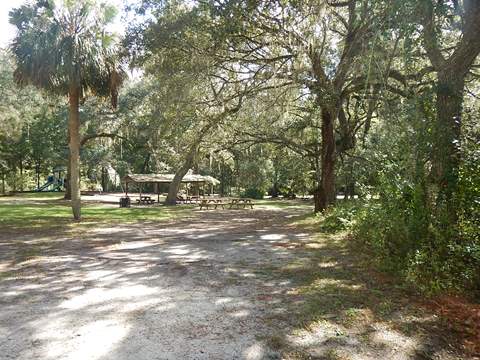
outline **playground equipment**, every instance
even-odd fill
[[[62,191],[65,187],[65,180],[66,180],[63,175],[65,172],[65,168],[63,167],[55,167],[53,170],[53,174],[48,176],[47,181],[46,183],[36,189],[36,191],[40,192],[45,191]]]

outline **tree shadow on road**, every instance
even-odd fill
[[[30,235],[23,237],[20,249],[15,238],[0,238],[1,266],[6,264],[12,269],[0,282],[1,299],[0,328],[2,354],[18,359],[40,358],[45,359],[166,359],[189,358],[199,359],[326,358],[347,358],[355,353],[358,359],[433,358],[449,354],[440,319],[419,309],[405,290],[371,272],[341,236],[312,235],[313,230],[289,225],[304,211],[286,209],[279,211],[267,210],[201,213],[195,218],[181,218],[171,223],[144,221],[131,224],[112,224],[73,233]],[[21,260],[12,264],[6,254],[18,250],[24,253],[14,255]]]

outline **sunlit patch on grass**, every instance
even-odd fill
[[[59,200],[63,199],[65,193],[61,192],[33,192],[31,193],[23,193],[14,195],[0,196],[0,202],[8,202],[22,200]]]
[[[188,215],[193,217],[192,206],[172,207],[167,207],[159,206],[148,208],[125,208],[111,207],[100,204],[90,205],[82,207],[82,222],[78,223],[72,221],[72,215],[70,205],[67,201],[50,202],[37,204],[27,203],[12,203],[0,202],[0,227],[6,231],[46,229],[59,228],[63,230],[79,228],[92,228],[100,224],[111,223],[132,223],[140,221],[150,221],[154,222],[171,220],[184,217]]]

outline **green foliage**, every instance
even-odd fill
[[[2,100],[0,107],[0,173],[5,181],[5,191],[34,189],[37,181],[43,182],[43,177],[50,174],[53,167],[63,162],[66,157],[66,133],[65,124],[66,116],[61,99],[54,97],[42,97],[40,91],[32,87],[20,88],[15,84],[13,77],[14,66],[11,56],[6,52],[1,51],[0,56],[0,93]]]
[[[412,284],[426,292],[469,289],[478,291],[480,262],[479,250],[480,242],[471,237],[459,235],[455,228],[443,229],[431,222],[427,228],[423,228],[422,217],[430,214],[425,209],[421,212],[415,210],[412,203],[404,202],[399,204],[401,198],[396,198],[399,208],[390,206],[387,201],[373,201],[368,203],[357,214],[353,231],[357,240],[368,246],[376,256],[376,260],[383,269],[401,275]]]
[[[449,290],[463,290],[467,289],[479,291],[480,245],[478,228],[474,228],[467,225],[459,233],[450,228],[446,231],[437,223],[427,208],[418,206],[404,192],[399,192],[396,197],[392,196],[385,198],[339,204],[324,213],[318,226],[321,231],[330,232],[349,230],[353,233],[355,239],[374,255],[375,262],[385,271],[400,275],[407,281],[426,292],[435,292]],[[478,222],[477,218],[469,218],[470,222]],[[414,193],[412,197],[421,197],[421,194]],[[460,224],[467,224],[466,220]]]
[[[401,104],[392,101],[380,108],[378,113],[390,120],[375,125],[368,137],[365,149],[357,148],[356,153],[366,160],[362,163],[363,173],[358,173],[357,179],[362,182],[360,188],[365,197],[353,211],[352,218],[341,214],[344,209],[340,206],[325,213],[324,230],[331,231],[350,227],[357,241],[365,246],[365,250],[373,254],[372,258],[384,270],[402,276],[405,280],[426,292],[452,291],[480,291],[480,205],[480,179],[478,129],[473,118],[466,117],[464,138],[462,142],[462,163],[459,174],[458,191],[455,195],[454,203],[458,214],[458,221],[452,224],[447,206],[452,206],[441,200],[440,193],[430,174],[432,145],[434,133],[432,129],[435,113],[432,94],[425,90],[422,97],[405,101]],[[342,218],[348,219],[347,226],[343,226]]]
[[[440,209],[436,209],[426,202],[427,195],[422,187],[416,187],[398,188],[398,191],[386,191],[377,199],[372,199],[357,211],[353,224],[353,232],[356,239],[366,245],[375,255],[376,260],[383,269],[402,275],[406,280],[427,292],[435,292],[449,290],[462,290],[467,289],[479,291],[480,247],[478,216],[471,214],[463,214],[457,228],[450,226],[446,227],[445,212]]]
[[[55,1],[40,1],[18,7],[10,12],[10,23],[17,28],[17,34],[10,47],[16,61],[16,68],[14,75],[16,82],[21,85],[33,85],[39,88],[55,94],[64,95],[68,93],[73,85],[80,88],[82,95],[92,91],[95,95],[112,98],[112,103],[115,107],[118,90],[125,76],[123,70],[118,62],[117,51],[113,41],[114,36],[106,31],[106,26],[115,14],[115,10],[111,7],[93,0],[80,0],[76,1],[59,0]]]
[[[319,225],[320,230],[329,233],[333,233],[350,229],[353,225],[355,218],[358,205],[356,201],[342,201],[333,206],[329,208],[321,214],[322,220]]]
[[[243,198],[262,199],[263,199],[265,192],[259,189],[255,188],[249,188],[242,192],[240,196]]]

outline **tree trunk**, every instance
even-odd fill
[[[103,166],[102,165],[101,174],[101,180],[102,190],[103,192],[107,192],[108,190],[108,174],[107,169]]]
[[[335,147],[334,124],[336,111],[329,109],[322,109],[322,131],[321,168],[322,176],[320,186],[316,191],[315,212],[322,211],[335,202],[335,155]]]
[[[23,192],[24,188],[23,170],[23,161],[21,158],[19,163],[20,177],[20,191]]]
[[[68,159],[67,170],[65,178],[66,178],[65,187],[65,192],[64,199],[67,200],[71,200],[71,189],[70,185],[71,181],[71,175],[70,177],[71,171],[71,154],[69,149],[68,155]],[[70,135],[69,131],[67,131],[67,135],[68,139],[67,142],[70,143]]]
[[[176,205],[176,198],[183,178],[187,173],[192,166],[198,149],[198,144],[195,144],[190,150],[182,166],[175,174],[174,178],[170,184],[169,189],[167,197],[165,201],[165,205]]]
[[[36,175],[37,189],[41,188],[40,187],[40,161],[37,161],[36,166]]]
[[[176,205],[176,197],[181,184],[181,181],[188,171],[192,166],[200,145],[204,138],[214,126],[216,126],[227,114],[233,111],[226,111],[220,115],[213,119],[212,119],[199,131],[198,136],[194,142],[191,146],[183,165],[176,173],[173,180],[169,187],[169,191],[165,203],[167,205]]]
[[[347,159],[348,163],[347,164],[348,168],[346,181],[345,188],[345,200],[351,199],[353,200],[355,196],[355,183],[356,183],[354,175],[354,163],[351,159]]]
[[[5,175],[6,174],[2,173],[2,194],[5,195]]]
[[[146,174],[149,167],[149,164],[151,155],[152,154],[148,153],[145,158],[142,166],[142,173]]]
[[[225,168],[224,161],[223,158],[220,167],[220,181],[221,179],[220,186],[220,190],[219,188],[220,195],[222,198],[225,194]]]
[[[351,178],[347,185],[346,190],[345,192],[346,196],[345,198],[347,199],[349,198],[353,200],[355,197],[355,180],[352,178]]]
[[[274,198],[278,198],[279,196],[278,182],[277,184],[276,180],[273,184],[271,192],[271,197]]]
[[[315,188],[313,193],[314,201],[314,212],[316,213],[320,212],[324,210],[324,208],[322,208],[322,204],[320,199],[321,195],[320,196],[321,192],[320,185],[319,186]]]
[[[69,155],[70,179],[68,181],[71,193],[71,199],[73,215],[75,220],[80,220],[81,218],[80,180],[80,130],[79,107],[79,96],[80,92],[78,86],[71,86],[69,93],[69,120],[68,124],[70,157]]]
[[[17,191],[17,170],[15,166],[14,165],[13,172],[13,176],[14,174],[13,179],[13,193],[16,193]]]
[[[444,204],[446,205],[448,215],[451,221],[455,222],[457,210],[454,200],[458,185],[458,174],[461,158],[460,154],[461,128],[461,117],[463,100],[464,78],[458,72],[450,71],[438,71],[438,81],[436,107],[437,113],[436,118],[433,149],[433,163],[432,169],[434,180],[438,187],[438,195],[439,205]]]
[[[321,163],[320,156],[316,156],[312,165],[315,175],[313,186],[314,210],[315,213],[323,211],[322,210],[320,204],[320,191],[321,177],[322,179],[321,172]],[[319,150],[315,153],[318,154]]]
[[[437,26],[435,14],[435,7],[429,2],[425,2],[426,6],[423,16],[423,38],[426,52],[437,74],[436,107],[436,122],[434,128],[432,164],[431,174],[435,183],[438,187],[437,208],[446,208],[449,223],[444,225],[449,227],[457,222],[457,207],[455,194],[458,189],[458,173],[460,162],[461,115],[463,102],[463,93],[466,76],[480,53],[480,0],[463,1],[464,11],[461,21],[462,25],[462,34],[456,44],[455,49],[448,58],[441,52],[437,35]]]

